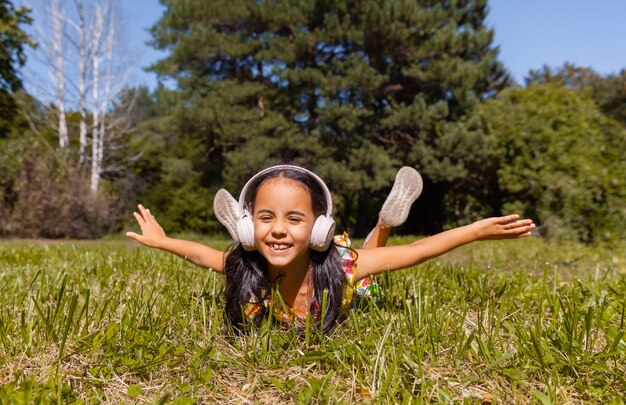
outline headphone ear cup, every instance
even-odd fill
[[[247,251],[251,251],[256,250],[254,239],[254,225],[251,217],[248,213],[244,213],[243,217],[237,221],[237,229],[239,240],[243,247]]]
[[[330,217],[322,215],[317,218],[312,229],[311,235],[310,248],[316,251],[320,251],[321,252],[327,250],[334,236],[335,224],[334,220]]]

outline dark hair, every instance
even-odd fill
[[[245,251],[241,244],[236,244],[232,249],[225,262],[226,285],[225,289],[226,307],[226,318],[233,326],[238,327],[248,320],[244,318],[242,310],[245,305],[250,302],[259,302],[263,300],[263,291],[269,291],[272,283],[269,279],[266,259],[257,251]],[[329,333],[334,326],[339,315],[342,303],[344,275],[339,254],[333,243],[327,250],[322,252],[311,250],[312,277],[314,290],[314,301],[322,304],[324,291],[327,290],[326,307],[323,317],[324,323],[320,326],[324,332]],[[259,187],[271,178],[282,177],[296,181],[305,187],[311,198],[315,217],[326,214],[327,204],[322,186],[311,176],[303,172],[287,168],[281,168],[258,177],[250,186],[253,191],[251,199],[253,204]],[[258,327],[267,309],[262,305],[262,313],[254,319],[253,324]]]

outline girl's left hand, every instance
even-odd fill
[[[134,212],[134,216],[140,226],[142,234],[138,234],[134,232],[127,232],[127,236],[135,240],[148,247],[160,247],[160,243],[167,237],[163,229],[152,214],[149,209],[146,209],[143,205],[139,204],[138,207],[140,213]]]
[[[476,240],[482,240],[513,239],[529,236],[535,227],[535,225],[532,220],[528,219],[519,220],[519,215],[508,215],[508,216],[488,218],[474,222],[471,226],[473,227],[476,233]]]

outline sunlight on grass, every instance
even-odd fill
[[[378,277],[384,295],[381,304],[369,303],[351,312],[331,336],[324,336],[311,327],[303,337],[268,321],[258,330],[234,336],[224,325],[221,276],[193,266],[176,257],[119,240],[92,242],[2,242],[0,249],[0,403],[60,402],[114,403],[127,402],[237,402],[284,403],[317,401],[325,403],[364,401],[395,403],[406,401],[481,403],[488,398],[496,403],[567,403],[596,402],[619,403],[626,392],[626,342],[625,338],[626,282],[624,259],[613,250],[570,245],[548,245],[538,238],[512,242],[487,242],[464,247],[443,258],[409,270]],[[228,242],[211,240],[210,244],[225,247]]]

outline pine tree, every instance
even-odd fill
[[[194,144],[190,158],[195,169],[202,173],[202,186],[210,188],[222,183],[233,191],[263,166],[286,161],[309,165],[327,179],[335,194],[338,216],[344,226],[356,225],[356,233],[362,235],[377,217],[377,211],[399,165],[413,165],[425,175],[426,192],[418,227],[406,228],[411,231],[431,231],[442,226],[451,210],[462,215],[467,207],[485,196],[478,194],[478,187],[485,179],[483,167],[490,151],[475,112],[476,105],[504,84],[505,74],[496,59],[497,50],[491,46],[493,34],[484,24],[487,11],[486,1],[346,0],[215,1],[169,0],[166,12],[152,30],[154,46],[172,53],[152,67],[161,77],[176,79],[179,101],[174,115],[181,144]]]

